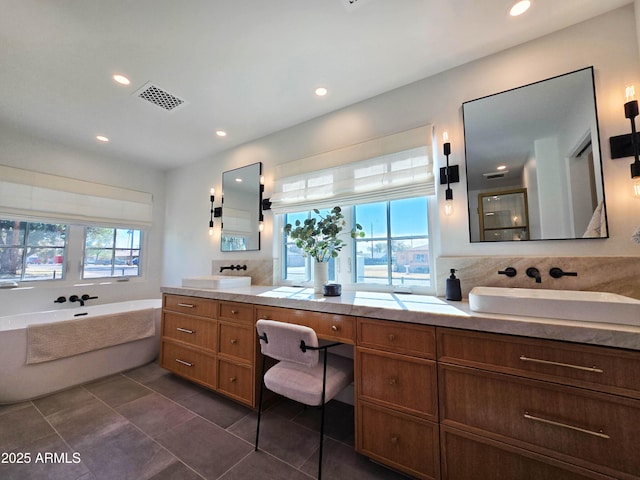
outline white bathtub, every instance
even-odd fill
[[[160,337],[161,299],[149,299],[82,307],[78,307],[0,317],[0,404],[14,403],[35,398],[96,379],[143,365],[154,360],[159,353]],[[146,309],[152,309],[155,331],[153,336],[76,355],[36,364],[26,364],[27,352],[27,326],[32,325],[50,323],[100,316],[105,316]]]

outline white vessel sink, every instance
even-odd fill
[[[207,276],[202,276],[182,278],[182,287],[188,287],[206,289],[218,289],[242,287],[251,286],[251,276],[236,276],[214,275],[209,275]]]
[[[503,314],[582,321],[599,322],[632,325],[640,326],[640,300],[610,293],[585,291],[490,287],[474,287],[469,294],[469,304],[472,311],[488,313]]]

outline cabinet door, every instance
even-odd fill
[[[202,318],[178,314],[167,311],[163,313],[163,326],[162,333],[163,337],[177,340],[181,342],[215,351],[216,345],[216,321]]]
[[[640,401],[587,390],[463,367],[450,366],[441,364],[438,371],[441,421],[443,425],[462,429],[508,443],[621,479],[637,479],[640,472],[640,442],[636,439],[640,428]]]
[[[196,297],[176,295],[171,295],[165,294],[163,297],[163,309],[166,311],[170,311],[209,318],[217,318],[218,301],[214,300]]]
[[[438,425],[434,423],[365,402],[359,402],[358,406],[357,437],[357,448],[359,452],[394,468],[421,479],[439,479],[440,464],[439,453],[439,440]]]
[[[640,353],[605,347],[572,344],[565,342],[527,338],[505,335],[440,328],[437,331],[438,351],[438,361],[530,377],[564,384],[568,384],[640,399]]]
[[[356,348],[356,371],[358,386],[358,399],[364,400],[432,420],[437,420],[436,365],[433,361],[361,348]]]
[[[218,391],[246,404],[253,407],[254,401],[253,395],[255,382],[251,367],[226,360],[218,359]]]
[[[215,356],[167,341],[162,341],[161,366],[179,375],[213,389],[216,389],[216,363]]]
[[[219,321],[219,341],[218,352],[221,357],[225,357],[246,362],[252,362],[254,355],[254,341],[256,334],[253,326],[237,324],[223,321]]]
[[[493,441],[462,431],[442,426],[440,434],[442,445],[442,480],[477,480],[481,479],[540,480],[613,480],[613,478],[547,457],[502,443]]]

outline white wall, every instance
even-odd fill
[[[77,305],[67,303],[60,305],[52,303],[59,296],[88,293],[100,297],[93,303],[107,303],[116,301],[149,298],[159,298],[160,294],[163,244],[165,199],[164,192],[164,172],[114,158],[79,151],[32,136],[9,125],[0,125],[0,164],[136,190],[153,193],[153,227],[145,233],[146,250],[142,259],[143,278],[107,285],[75,286],[69,275],[63,280],[52,282],[24,282],[32,289],[0,290],[0,316],[29,311],[37,311],[75,307]],[[69,269],[77,273],[78,265],[70,264]]]
[[[535,255],[640,255],[639,247],[629,240],[640,220],[640,202],[630,196],[629,159],[610,161],[608,137],[628,132],[629,127],[623,113],[624,87],[630,83],[640,84],[640,68],[633,7],[629,6],[525,44],[425,79],[265,137],[189,166],[169,172],[167,176],[167,212],[163,283],[178,284],[183,276],[210,273],[211,259],[272,258],[272,217],[267,212],[261,252],[233,253],[220,254],[218,229],[212,239],[207,233],[209,187],[219,188],[223,171],[260,161],[267,181],[265,196],[270,194],[271,174],[275,165],[430,123],[436,125],[436,136],[440,140],[443,131],[448,130],[452,146],[451,164],[461,164],[462,182],[454,187],[455,214],[451,217],[441,217],[433,232],[439,256]],[[582,68],[594,65],[607,206],[611,239],[603,240],[549,241],[525,243],[471,244],[468,239],[466,186],[464,179],[464,148],[461,104],[466,101]],[[440,187],[439,198],[445,195]]]

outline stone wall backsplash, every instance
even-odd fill
[[[445,296],[445,281],[449,274],[451,268],[457,269],[456,276],[461,279],[462,295],[467,298],[470,290],[475,286],[490,286],[563,290],[580,290],[609,292],[640,299],[640,257],[618,256],[588,257],[523,257],[492,256],[488,257],[441,257],[436,260],[437,270],[436,288],[438,296]],[[566,272],[576,272],[577,276],[565,276],[558,279],[550,277],[549,270],[555,266]],[[537,283],[525,273],[528,267],[536,267],[541,273],[541,283]],[[517,270],[517,275],[511,278],[497,273],[511,266]]]
[[[266,260],[260,260],[234,259],[225,261],[217,260],[212,260],[212,275],[220,274],[220,267],[232,265],[247,265],[247,270],[226,270],[221,273],[225,275],[242,276],[251,276],[252,280],[252,285],[274,285],[274,260],[270,259]]]

